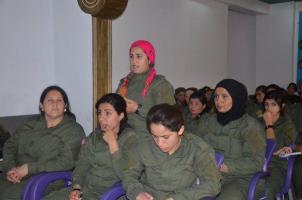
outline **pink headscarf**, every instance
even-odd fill
[[[145,81],[145,86],[141,94],[142,97],[145,97],[150,87],[150,86],[154,79],[156,75],[156,71],[154,67],[156,54],[155,53],[155,49],[151,43],[145,40],[137,40],[131,44],[129,51],[130,52],[132,48],[137,47],[141,48],[147,56],[150,62],[150,70],[148,76]],[[122,84],[119,89],[119,93],[123,96],[127,96],[127,92],[129,81],[133,75],[134,74],[130,72],[124,79],[123,83]]]
[[[155,63],[155,58],[156,56],[155,49],[151,43],[145,40],[138,40],[134,42],[133,42],[130,47],[129,52],[135,47],[138,47],[142,49],[147,56],[149,60],[152,65],[152,67]]]

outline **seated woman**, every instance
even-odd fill
[[[75,120],[75,116],[70,110],[70,106],[68,98],[64,90],[57,86],[50,86],[43,91],[40,98],[40,104],[39,108],[41,116],[34,120],[30,121],[16,130],[12,137],[5,142],[3,153],[3,173],[0,177],[0,199],[20,199],[22,190],[31,176],[41,172],[46,172],[67,170],[71,170],[75,165],[81,145],[81,141],[85,136],[83,129]]]
[[[258,121],[245,113],[245,109],[247,98],[247,91],[245,86],[241,83],[232,79],[226,79],[221,81],[216,85],[215,92],[215,106],[217,110],[217,114],[210,116],[198,129],[197,133],[217,151],[224,154],[224,162],[220,169],[223,175],[222,182],[221,192],[217,199],[222,200],[226,200],[230,199],[235,200],[240,200],[247,199],[247,194],[248,186],[252,176],[257,172],[261,170],[264,162],[265,146],[265,142],[264,129]]]
[[[187,114],[183,113],[185,127],[188,132],[195,133],[197,127],[199,123],[203,123],[209,115],[206,111],[207,107],[207,99],[205,95],[201,91],[197,91],[192,94],[189,99],[189,113]]]
[[[295,162],[293,174],[293,182],[295,193],[297,199],[302,199],[302,172],[301,174],[302,168],[302,155],[300,155],[296,157]],[[293,151],[297,151],[302,153],[302,132],[298,132],[294,147],[293,146]]]
[[[185,92],[187,90],[183,87],[179,87],[175,89],[175,93],[174,95],[176,103],[175,106],[181,111],[183,110],[186,105],[185,96]]]
[[[135,148],[132,154],[129,154],[129,169],[125,171],[123,178],[123,185],[127,192],[127,197],[131,200],[171,200],[175,199],[188,200],[198,200],[207,196],[214,196],[218,194],[220,190],[220,175],[217,168],[213,149],[204,142],[201,138],[185,132],[183,124],[183,120],[181,112],[173,106],[166,104],[160,104],[151,108],[147,115],[147,128],[153,137],[143,139]],[[195,184],[198,177],[200,180],[200,184]]]
[[[285,99],[283,91],[279,90],[275,90],[266,94],[264,99],[265,111],[263,115],[263,121],[265,126],[266,132],[266,137],[269,139],[275,139],[277,145],[276,150],[270,164],[269,171],[271,175],[268,178],[266,182],[267,186],[266,188],[267,192],[267,199],[272,200],[275,198],[276,193],[280,191],[283,185],[284,180],[286,173],[286,160],[279,158],[278,155],[285,152],[291,151],[290,145],[295,143],[296,135],[296,129],[290,118],[284,114]]]
[[[90,134],[81,148],[79,159],[73,174],[73,185],[71,190],[67,188],[53,192],[45,197],[44,200],[67,200],[80,200],[82,195],[84,199],[91,200],[98,200],[105,191],[112,185],[120,180],[122,171],[124,170],[125,166],[123,161],[126,157],[128,149],[136,142],[136,134],[127,125],[126,101],[118,94],[111,93],[106,95],[105,95],[98,100],[95,106],[97,114],[99,126],[95,131]]]
[[[254,100],[250,99],[248,100],[247,105],[247,113],[251,116],[257,119],[261,118],[263,113],[264,108],[263,103],[263,102],[265,95],[266,90],[266,86],[262,85],[261,85],[257,87],[255,91],[255,98]]]

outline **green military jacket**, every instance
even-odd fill
[[[140,144],[134,149],[135,151],[128,160],[131,164],[129,169],[125,171],[123,178],[123,185],[127,192],[127,196],[130,200],[134,200],[140,192],[148,192],[157,200],[164,200],[169,197],[171,197],[175,200],[198,200],[206,196],[216,196],[220,190],[220,174],[217,168],[213,149],[200,138],[191,134],[185,133],[181,140],[181,143],[178,149],[171,155],[162,152],[157,146],[152,138],[146,138],[140,141]],[[200,185],[195,183],[198,176],[200,179]]]
[[[85,134],[82,127],[75,120],[68,116],[64,116],[63,121],[56,126],[51,128],[46,128],[46,122],[44,117],[40,117],[27,123],[21,127],[17,129],[13,135],[5,144],[3,152],[3,170],[6,172],[12,168],[26,163],[28,164],[29,176],[41,172],[68,170],[72,169],[75,165],[75,161],[77,160],[82,138],[84,138]]]
[[[137,141],[137,134],[133,130],[129,128],[125,128],[122,133],[118,138],[119,150],[112,155],[110,154],[108,145],[103,139],[101,131],[97,130],[91,133],[87,138],[85,142],[82,146],[78,161],[75,169],[73,173],[73,184],[77,184],[81,186],[83,193],[83,197],[86,199],[99,199],[101,194],[112,185],[117,182],[121,180],[122,171],[127,168],[124,161],[127,157],[128,151]]]
[[[172,85],[166,80],[164,76],[160,75],[156,75],[145,97],[142,97],[141,94],[145,85],[145,81],[148,75],[149,71],[143,74],[134,75],[129,81],[127,98],[131,99],[135,101],[140,105],[141,105],[138,109],[138,113],[134,113],[128,114],[128,122],[132,128],[133,128],[144,137],[149,134],[147,130],[145,119],[148,112],[151,107],[157,104],[163,103],[167,103],[173,105],[175,104],[174,94],[174,90]],[[122,79],[117,90],[119,92],[119,88],[123,82],[123,79]]]
[[[264,108],[262,104],[257,104],[253,101],[252,100],[248,100],[247,104],[246,111],[249,115],[256,119],[259,119],[263,114],[263,110]]]
[[[184,120],[184,124],[185,128],[187,131],[195,134],[200,123],[204,123],[209,116],[209,114],[205,112],[204,111],[201,115],[194,118],[191,117],[191,113],[190,112],[188,113],[183,113]]]
[[[264,162],[265,152],[265,132],[260,122],[246,114],[245,114],[240,118],[230,122],[223,127],[216,119],[216,115],[210,116],[206,122],[202,124],[202,126],[198,128],[198,134],[207,142],[213,147],[215,151],[223,153],[224,157],[224,162],[227,166],[229,171],[227,174],[224,174],[224,178],[244,178],[247,180],[249,180],[255,172],[261,171]]]
[[[284,147],[289,146],[295,143],[297,133],[296,130],[295,126],[291,120],[287,115],[281,115],[277,121],[274,125],[274,129],[275,139],[277,145],[275,151],[276,151]],[[275,167],[276,165],[280,166],[285,169],[286,167],[286,160],[280,158],[276,156],[273,156],[271,162],[270,167]],[[263,126],[265,126],[265,122],[263,120]]]
[[[302,132],[302,103],[298,103],[296,104],[292,104],[289,108],[288,113],[292,121],[296,127],[297,131]]]

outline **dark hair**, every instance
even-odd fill
[[[271,84],[267,86],[265,92],[266,93],[267,93],[274,90],[280,90],[280,87],[277,85],[275,84]]]
[[[187,90],[183,87],[179,87],[175,89],[175,96],[179,94],[180,92],[184,92]]]
[[[283,91],[279,89],[280,90],[274,90],[269,92],[265,95],[263,103],[264,102],[265,104],[265,100],[270,99],[275,100],[275,101],[278,105],[280,108],[280,114],[283,114],[283,106],[285,102],[285,98],[284,93]]]
[[[198,91],[198,89],[194,87],[190,87],[185,90],[188,91],[190,90],[194,92]]]
[[[297,84],[293,82],[289,83],[289,84],[287,88],[288,89],[291,87],[293,87],[296,93],[298,89],[297,86]]]
[[[265,94],[266,90],[267,87],[265,85],[262,85],[258,86],[255,90],[255,92],[258,92],[259,91]]]
[[[122,119],[120,123],[120,126],[119,135],[126,126],[127,122],[127,120],[126,103],[123,97],[122,98],[119,94],[113,93],[108,93],[103,96],[96,102],[95,107],[97,113],[100,104],[104,103],[108,103],[113,106],[113,107],[115,110],[119,115],[122,113],[124,114],[124,118]]]
[[[40,102],[42,105],[44,101],[47,94],[51,91],[57,91],[62,95],[65,106],[66,112],[65,110],[65,114],[73,118],[74,119],[76,119],[76,116],[71,112],[70,105],[67,94],[66,93],[61,87],[54,85],[52,85],[43,90],[43,91],[40,97]],[[41,116],[44,116],[45,113],[39,105],[39,109]]]
[[[205,86],[202,88],[198,90],[204,93],[209,92],[207,91],[212,91],[212,90],[209,86]]]
[[[167,104],[160,104],[153,106],[149,111],[146,118],[147,128],[151,134],[150,127],[152,123],[156,124],[160,124],[162,125],[171,131],[176,132],[178,132],[184,124],[183,116],[182,115],[181,111],[175,107],[171,105]]]
[[[192,99],[198,99],[203,105],[207,105],[207,99],[204,93],[200,91],[198,91],[193,93],[192,93],[189,99],[191,100]]]

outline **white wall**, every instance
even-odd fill
[[[295,80],[293,76],[294,35],[294,18],[295,20],[294,11],[295,2],[288,2],[290,3],[274,4],[271,7],[271,13],[268,15],[260,15],[256,17],[256,85],[264,84],[268,84],[275,83],[283,87],[287,87],[288,83]]]
[[[128,73],[129,69],[128,52],[131,42],[138,39],[146,39],[152,42],[156,49],[157,56],[156,63],[156,67],[159,73],[165,75],[170,82],[176,87],[182,86],[187,87],[192,86],[201,87],[206,84],[214,87],[218,81],[226,76],[227,56],[227,6],[228,5],[210,0],[195,1],[193,0],[151,0],[129,0],[127,8],[122,16],[113,22],[113,54],[113,90],[115,90],[120,79]]]
[[[25,1],[11,0],[2,0],[0,3],[0,24],[1,28],[0,47],[0,116],[20,115],[38,113],[39,98],[43,89],[49,85],[54,84],[60,85],[67,92],[72,106],[72,110],[77,116],[78,122],[82,124],[87,134],[92,131],[92,95],[91,30],[91,17],[83,13],[78,6],[76,1],[65,0],[63,1],[51,1],[29,0]]]
[[[47,86],[55,82],[54,67],[53,31],[52,6],[52,1],[46,1],[30,0],[26,1],[10,0],[2,0],[0,3],[0,25],[1,29],[0,46],[0,107],[0,116],[29,114],[38,112],[39,98],[42,90]]]
[[[93,102],[92,93],[92,27],[91,16],[84,13],[79,7],[76,1],[64,0],[66,1],[54,1],[54,10],[53,14],[54,22],[54,41],[55,73],[56,83],[65,89],[69,96],[72,110],[77,116],[77,121],[81,123],[84,127],[87,135],[92,131]]]
[[[246,14],[234,11],[229,11],[228,24],[228,66],[227,75],[229,78],[233,78],[240,81],[245,84],[248,90],[249,94],[254,93],[255,87],[256,72],[255,68],[256,52],[256,19],[255,15]]]

